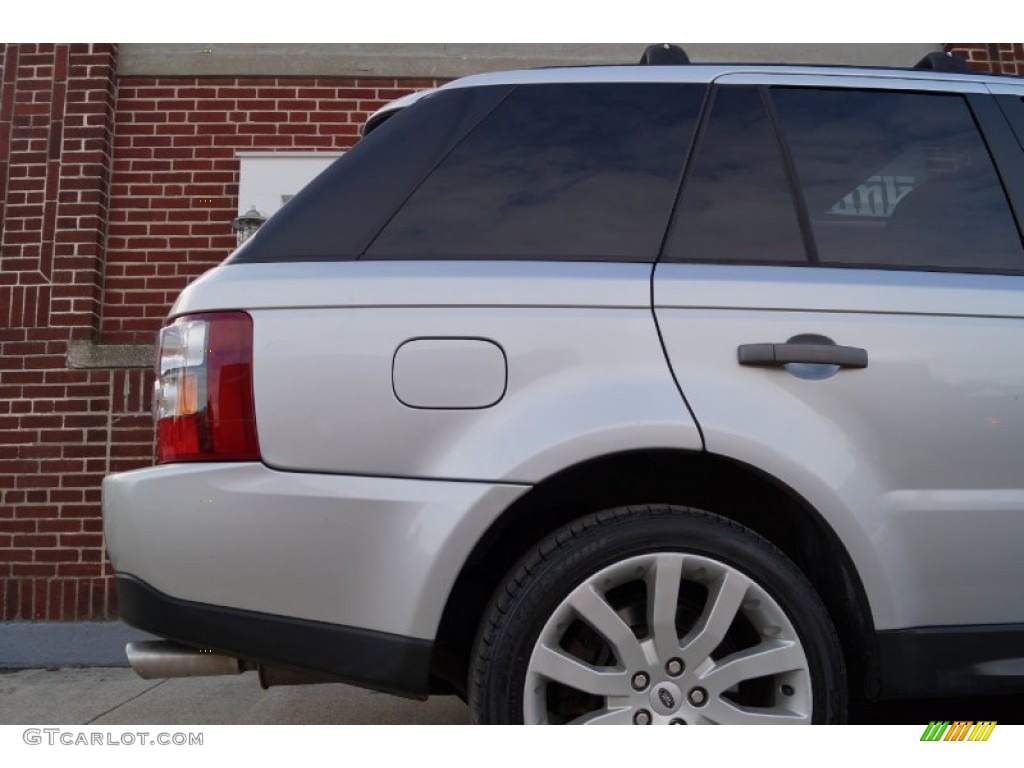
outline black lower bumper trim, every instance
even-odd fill
[[[1024,693],[1024,624],[1005,624],[922,628],[881,631],[877,633],[882,698],[898,698],[932,696],[958,696]]]
[[[156,635],[189,645],[206,648],[236,657],[328,673],[360,686],[416,698],[427,698],[430,663],[433,645],[431,641],[334,624],[190,602],[165,595],[133,576],[119,573],[116,577],[121,617],[128,624]]]

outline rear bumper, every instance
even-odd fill
[[[121,617],[130,625],[169,639],[236,657],[267,663],[281,664],[329,673],[357,685],[416,698],[427,698],[432,645],[430,641],[345,626],[209,605],[171,598],[129,574],[117,574],[117,584]]]
[[[104,531],[115,572],[130,575],[168,599],[257,615],[310,622],[318,626],[352,628],[431,643],[452,587],[473,546],[504,509],[526,490],[527,486],[278,472],[258,463],[183,463],[107,476],[103,485]],[[213,646],[215,640],[193,633],[188,637],[139,624],[142,628],[173,638]],[[302,666],[302,653],[294,658],[276,660]]]

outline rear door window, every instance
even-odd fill
[[[368,249],[366,259],[527,259],[655,261],[665,232],[705,89],[702,85],[662,83],[575,83],[521,85],[485,118],[441,163],[410,197]]]
[[[838,89],[772,88],[772,100],[791,155],[821,263],[898,268],[1012,272],[1024,270],[1024,254],[1019,233],[999,177],[965,99],[960,95]]]

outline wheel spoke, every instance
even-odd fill
[[[620,671],[602,671],[590,666],[551,646],[539,644],[534,651],[530,666],[530,671],[550,680],[589,694],[600,696],[628,695],[631,689],[628,674]]]
[[[585,584],[575,591],[569,600],[573,608],[583,620],[604,637],[614,650],[619,663],[627,669],[640,669],[646,667],[646,658],[633,631],[591,584]]]
[[[744,708],[722,699],[718,699],[713,705],[709,703],[708,710],[705,714],[707,718],[719,724],[734,725],[774,725],[805,724],[810,722],[810,715],[795,712],[779,707],[751,708]]]
[[[653,570],[653,580],[648,580],[648,622],[658,658],[663,661],[677,655],[681,649],[675,623],[682,571],[682,557],[672,554],[662,554],[657,556]]]
[[[705,660],[723,640],[731,625],[749,588],[750,583],[748,579],[736,571],[727,571],[709,591],[708,600],[703,612],[693,629],[682,641],[682,651],[689,667],[693,668]]]
[[[579,717],[569,723],[571,725],[633,725],[633,710],[629,707],[623,707],[619,708],[598,710]]]
[[[718,691],[725,691],[743,681],[764,677],[805,668],[807,664],[805,656],[799,644],[793,641],[783,641],[779,640],[761,644],[729,656],[702,677],[702,682]]]

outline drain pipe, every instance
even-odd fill
[[[258,669],[258,676],[261,687],[265,690],[276,686],[293,686],[317,684],[338,683],[345,682],[339,678],[329,674],[310,670],[303,670],[264,664],[259,664]]]

